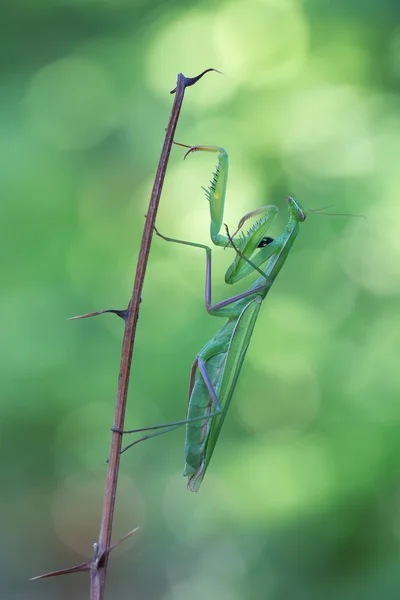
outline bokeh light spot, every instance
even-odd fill
[[[101,504],[99,500],[102,496],[104,491],[104,470],[90,471],[83,476],[75,475],[64,479],[55,493],[52,505],[52,514],[55,528],[59,537],[65,545],[85,556],[92,544],[97,532],[101,511]],[[118,485],[120,496],[118,503],[118,512],[115,516],[114,523],[114,528],[120,536],[126,533],[126,522],[134,523],[133,527],[142,525],[145,519],[144,503],[141,495],[134,482],[128,477],[121,473]],[[122,545],[119,551],[129,551],[129,544]]]
[[[343,86],[325,86],[298,90],[288,98],[286,106],[282,109],[281,122],[281,141],[283,153],[286,157],[285,164],[287,170],[297,169],[314,176],[325,177],[364,176],[375,168],[375,158],[373,142],[369,124],[369,113],[367,105],[356,89]]]
[[[238,600],[240,597],[234,590],[229,588],[225,582],[223,583],[217,579],[208,576],[204,577],[201,576],[183,581],[174,585],[166,596],[164,596],[164,600],[186,600],[189,598],[192,600],[202,600],[205,598],[217,598],[220,600]]]
[[[287,519],[300,513],[313,512],[326,502],[332,492],[333,474],[329,458],[322,445],[310,439],[302,438],[302,440],[289,444],[258,444],[254,442],[242,447],[227,467],[229,482],[235,490],[235,505],[238,517],[258,523],[259,519],[266,520]]]
[[[248,0],[241,2],[234,1],[225,5],[217,16],[214,33],[216,45],[222,55],[222,63],[231,76],[246,82],[253,87],[282,84],[298,73],[303,64],[308,49],[308,26],[298,3],[287,0]]]
[[[240,399],[235,405],[236,410],[243,425],[252,433],[264,434],[269,438],[279,436],[285,438],[300,435],[310,424],[317,415],[320,404],[320,393],[318,383],[314,374],[310,369],[304,366],[301,372],[296,372],[295,377],[290,377],[290,373],[279,377],[274,374],[259,370],[247,375],[242,374],[242,380],[238,386],[237,394]],[[251,394],[246,393],[246,382],[253,389]],[[254,377],[255,381],[250,382],[250,376]]]
[[[72,58],[65,58],[45,66],[36,73],[31,81],[26,98],[27,115],[29,123],[35,133],[49,143],[60,149],[66,150],[91,148],[105,138],[116,124],[118,109],[118,102],[108,75],[100,66],[86,59]]]
[[[394,188],[391,196],[386,199],[386,204],[382,200],[379,205],[372,208],[366,213],[367,220],[358,220],[349,225],[349,233],[341,247],[341,256],[342,268],[352,279],[377,296],[400,295],[400,238],[399,234],[400,224],[400,215],[397,205],[397,193]]]

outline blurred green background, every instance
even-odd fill
[[[400,592],[400,455],[399,451],[400,249],[398,197],[400,190],[400,4],[394,1],[248,0],[191,3],[124,0],[10,0],[2,4],[0,118],[2,225],[2,348],[1,457],[2,491],[1,596],[8,599],[88,598],[88,579],[84,574],[30,583],[28,577],[86,560],[97,537],[110,440],[123,323],[111,315],[81,322],[67,322],[68,316],[104,308],[125,308],[129,299],[146,209],[172,102],[177,72],[193,77],[208,66],[222,70],[225,76],[212,73],[187,91],[176,139],[185,143],[225,146],[231,156],[226,219],[232,228],[245,212],[270,202],[280,206],[280,215],[272,235],[280,233],[287,218],[285,197],[292,194],[311,209],[334,203],[334,212],[363,214],[367,219],[309,216],[262,310],[221,438],[199,495],[188,493],[182,475],[184,430],[145,442],[123,457],[113,539],[140,525],[140,532],[114,551],[110,563],[107,598],[190,599],[397,599]],[[137,427],[184,418],[190,365],[198,350],[223,324],[204,310],[204,256],[199,251],[154,240],[141,307],[126,426]],[[183,163],[183,149],[173,148],[157,223],[164,234],[208,243],[209,210],[200,186],[207,185],[216,164],[214,155],[196,154]],[[215,250],[214,299],[222,299],[232,292],[222,280],[232,254]]]

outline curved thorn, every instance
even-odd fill
[[[90,570],[90,566],[92,562],[92,560],[79,564],[72,567],[67,568],[49,572],[35,577],[30,578],[31,581],[40,579],[53,577],[66,574]]]
[[[124,320],[126,319],[128,313],[127,309],[123,310],[113,309],[105,309],[107,310],[103,310],[84,314],[71,317],[67,320],[75,320],[87,318],[96,316],[107,313],[113,313],[115,314]]]
[[[223,73],[213,68],[209,68],[205,70],[202,73],[195,77],[191,78],[184,77],[184,87],[188,87],[193,85],[198,81],[207,73],[213,71],[223,75]],[[176,87],[170,92],[171,94],[175,93],[177,88]]]

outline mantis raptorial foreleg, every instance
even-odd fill
[[[208,374],[204,360],[198,357],[197,356],[192,365],[191,372],[189,390],[189,398],[193,388],[197,367],[202,375],[202,376],[211,398],[215,406],[215,412],[206,416],[201,416],[163,424],[148,427],[122,431],[114,427],[111,428],[112,431],[116,431],[123,434],[142,433],[140,432],[162,429],[160,432],[144,436],[133,442],[121,450],[121,454],[138,443],[165,433],[167,433],[183,425],[187,425],[189,423],[203,421],[211,418],[221,413],[221,407],[214,388]]]

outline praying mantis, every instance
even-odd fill
[[[233,395],[261,306],[286,260],[299,231],[299,224],[304,222],[309,212],[300,202],[290,197],[286,198],[290,217],[281,235],[274,239],[265,235],[279,212],[275,205],[264,206],[246,214],[240,221],[234,236],[230,236],[227,226],[225,236],[220,233],[223,223],[224,207],[228,173],[228,155],[224,149],[216,146],[192,146],[184,156],[197,151],[214,152],[218,154],[218,165],[209,186],[205,191],[210,207],[210,237],[215,246],[233,247],[237,255],[225,274],[225,283],[232,284],[257,271],[259,276],[249,289],[212,305],[211,275],[212,249],[204,244],[167,237],[155,230],[157,235],[166,241],[203,249],[206,255],[205,302],[207,312],[214,316],[227,318],[226,322],[218,332],[198,353],[192,365],[189,383],[189,399],[186,419],[152,427],[124,431],[120,433],[135,433],[153,430],[163,430],[143,437],[126,447],[123,451],[143,440],[186,424],[185,457],[184,476],[188,477],[187,488],[194,493],[198,491],[211,459]],[[255,216],[259,219],[247,232],[235,237],[248,219]]]

